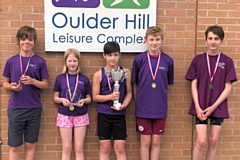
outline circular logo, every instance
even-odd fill
[[[139,131],[143,131],[144,129],[144,127],[142,126],[138,126]]]

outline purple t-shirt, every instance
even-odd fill
[[[167,99],[168,85],[173,84],[174,80],[174,63],[172,58],[163,52],[161,52],[161,56],[160,63],[157,69],[158,70],[155,81],[156,85],[156,88],[152,88],[151,85],[153,83],[153,79],[150,70],[147,56],[148,52],[146,51],[136,56],[133,62],[132,75],[132,83],[135,83],[137,85],[136,106],[136,117],[145,118],[167,118],[167,107],[168,109]],[[157,65],[158,58],[150,56],[150,60],[153,72],[155,74],[155,69]]]
[[[126,111],[126,109],[125,109],[118,111],[115,110],[111,108],[112,104],[112,101],[107,101],[105,102],[98,102],[97,105],[97,109],[98,113],[114,115],[125,115]],[[102,79],[100,85],[100,95],[108,95],[112,93],[112,90],[109,88],[108,79],[105,73],[105,69],[103,68],[101,69]],[[119,81],[119,85],[120,85],[119,89],[120,95],[119,101],[121,104],[124,100],[126,93],[126,79],[122,80],[124,81]],[[111,80],[110,79],[110,84],[112,89],[114,89],[114,82]],[[120,67],[121,69],[123,68],[121,67]]]
[[[54,87],[54,92],[59,92],[59,97],[62,98],[66,98],[70,100],[70,96],[69,95],[71,94],[73,98],[74,88],[75,90],[76,80],[77,74],[73,75],[68,74],[69,82],[69,88],[67,84],[66,74],[61,74],[57,76]],[[84,75],[80,73],[79,72],[79,76],[77,88],[75,95],[75,100],[74,97],[72,103],[75,103],[81,99],[87,98],[86,97],[86,95],[91,95],[91,87],[89,79]],[[75,107],[74,111],[70,111],[68,107],[63,106],[63,104],[59,104],[58,114],[59,113],[64,115],[73,116],[77,116],[86,114],[88,111],[88,106],[89,105],[85,104],[81,107]],[[70,92],[71,92],[70,94],[69,93]]]
[[[228,82],[233,82],[237,81],[236,71],[235,70],[233,62],[231,58],[222,53],[221,52],[220,58],[212,83],[213,86],[211,90],[209,89],[210,79],[209,73],[208,71],[206,53],[195,56],[195,57],[192,61],[192,62],[185,77],[187,80],[191,81],[195,79],[197,79],[197,83],[198,97],[200,106],[203,110],[212,105],[218,98],[223,91],[225,87],[225,83]],[[221,118],[229,118],[228,103],[226,98],[215,110],[211,115],[211,116]],[[219,56],[209,56],[209,57],[211,72],[212,74],[214,71],[215,64],[217,61],[217,57]],[[196,115],[195,105],[194,104],[193,99],[190,106],[189,113],[191,115]]]
[[[18,92],[13,91],[12,90],[10,99],[8,105],[9,108],[37,108],[42,106],[41,104],[40,89],[33,85],[26,85],[22,84],[22,90]],[[31,77],[40,81],[43,79],[47,79],[49,76],[45,60],[37,55],[34,54],[31,59],[29,65],[28,69],[25,75]],[[4,71],[3,72],[3,76],[9,78],[10,78],[10,83],[18,83],[22,74],[21,75],[20,62],[20,58],[19,54],[16,55],[8,59],[5,65]],[[24,71],[30,58],[31,57],[22,57],[21,60],[22,58],[23,71]]]

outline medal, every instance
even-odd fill
[[[69,110],[72,111],[74,111],[75,108],[72,104],[70,107],[69,105]]]
[[[209,85],[209,89],[212,90],[213,88],[213,86],[211,82]]]
[[[150,54],[151,53],[147,52],[147,56],[149,69],[152,77],[152,79],[154,82],[151,83],[151,88],[155,89],[157,86],[156,81],[155,83],[155,80],[157,76],[160,64],[161,57],[161,53],[162,52],[158,53],[158,57],[157,64],[155,69],[155,73],[153,73],[152,65],[150,59]]]
[[[155,82],[154,81],[151,85],[151,86],[154,90],[157,86]]]
[[[218,64],[220,60],[221,53],[219,53],[217,58],[213,72],[212,74],[211,67],[209,58],[209,54],[207,52],[206,56],[207,62],[208,71],[210,79],[210,83],[208,87],[209,87],[210,90],[214,89],[213,88],[213,83],[212,83],[217,70]]]

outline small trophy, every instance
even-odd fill
[[[129,72],[129,69],[125,69],[125,70],[118,68],[119,69],[105,70],[105,72],[106,76],[111,80],[115,82],[114,85],[113,93],[114,92],[119,92],[119,88],[120,86],[119,81],[123,81],[126,77]],[[118,108],[116,109],[120,108],[121,104],[120,102],[119,104],[119,100],[115,100],[114,102],[113,100],[113,107]],[[110,91],[111,90],[112,90],[110,86],[111,86],[109,82]]]
[[[80,89],[72,88],[68,88],[67,92],[66,93],[66,99],[68,99],[70,101],[71,105],[69,106],[69,110],[72,111],[76,110],[75,109],[75,105],[81,100],[81,93]]]

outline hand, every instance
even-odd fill
[[[83,99],[82,99],[73,105],[76,105],[74,106],[82,107],[84,104],[85,100]]]
[[[207,119],[206,115],[205,115],[203,110],[199,107],[196,109],[197,117],[202,121],[203,121]]]
[[[120,92],[113,92],[111,95],[111,100],[115,101],[119,99],[120,95]]]
[[[18,91],[22,90],[22,86],[20,80],[19,83],[10,83],[10,86],[11,90],[18,92]]]
[[[111,108],[117,111],[124,110],[122,109],[126,108],[125,104],[121,104],[121,106],[117,108],[113,106],[111,106]]]
[[[63,106],[69,107],[71,104],[69,100],[64,98],[61,98]]]
[[[215,109],[211,106],[207,108],[203,111],[203,112],[206,117],[210,116]]]
[[[21,83],[29,85],[33,85],[34,83],[34,79],[29,76],[22,75],[24,76],[20,77],[20,79]]]

